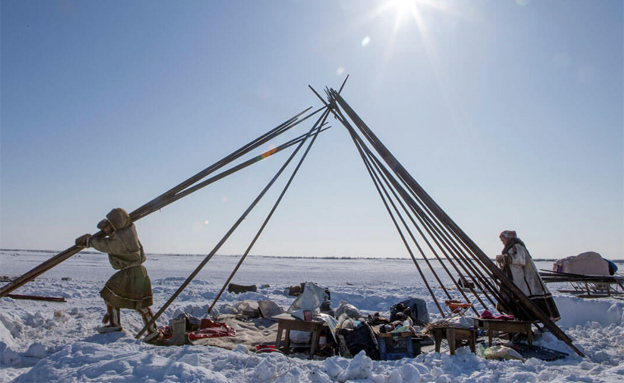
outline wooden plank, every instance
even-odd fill
[[[53,302],[67,302],[65,298],[61,297],[50,297],[44,296],[30,295],[8,294],[6,296],[13,299],[24,300],[50,301]]]

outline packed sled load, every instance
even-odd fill
[[[590,251],[579,254],[579,255],[567,257],[556,261],[553,265],[553,271],[558,272],[576,274],[608,276],[614,274],[610,272],[610,262],[606,260],[597,252]]]

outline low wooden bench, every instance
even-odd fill
[[[528,344],[532,346],[532,330],[531,328],[533,324],[540,323],[537,321],[524,321],[512,320],[490,319],[473,318],[475,328],[480,329],[484,329],[487,331],[489,347],[492,345],[492,338],[500,332],[508,333],[510,341],[514,333],[527,333]]]
[[[476,330],[474,329],[453,327],[437,327],[432,329],[435,342],[435,352],[440,352],[440,348],[442,339],[446,339],[449,346],[449,351],[451,355],[455,355],[456,348],[461,347],[461,346],[465,340],[470,348],[471,352],[475,353],[476,335]]]
[[[324,323],[323,321],[304,321],[296,319],[289,319],[279,318],[276,342],[276,349],[280,349],[283,331],[285,331],[285,336],[283,348],[283,353],[288,354],[290,350],[290,330],[311,332],[310,357],[313,357],[315,353]]]

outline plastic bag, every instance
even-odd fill
[[[325,289],[311,282],[307,282],[304,289],[303,293],[296,299],[290,307],[287,312],[292,314],[295,311],[313,311],[319,308],[323,302],[329,299],[329,297]]]

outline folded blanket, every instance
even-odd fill
[[[188,337],[191,341],[199,339],[212,338],[228,336],[235,336],[237,331],[233,328],[224,323],[216,322],[206,318],[201,320],[201,324],[199,329],[195,331],[188,333]]]
[[[489,310],[486,309],[481,313],[480,318],[483,319],[490,319],[509,320],[515,320],[515,317],[512,315],[500,315],[496,316],[492,314]]]

